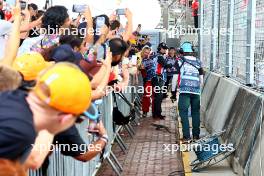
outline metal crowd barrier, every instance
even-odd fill
[[[44,174],[42,168],[36,171],[30,171],[29,174],[31,176],[71,176],[75,175],[82,176],[95,176],[100,167],[102,163],[102,161],[99,156],[90,161],[85,163],[78,161],[71,157],[62,155],[59,151],[53,152],[51,156],[49,156],[49,163],[46,175]],[[122,168],[117,159],[114,155],[111,150],[112,146],[115,141],[120,145],[121,149],[125,150],[127,149],[121,137],[118,133],[124,127],[114,127],[113,122],[112,114],[113,108],[113,97],[111,93],[106,97],[104,97],[103,102],[99,107],[99,111],[102,115],[102,119],[103,121],[109,137],[109,142],[105,150],[103,157],[112,167],[115,172],[119,175],[122,173]],[[86,143],[86,144],[90,144],[97,139],[96,137],[88,133],[87,130],[88,123],[89,122],[85,121],[80,124],[76,125],[81,136]],[[125,116],[129,115],[130,110],[130,106],[129,106],[121,99],[117,97],[117,101],[119,109]],[[134,96],[133,93],[124,93],[127,99],[131,102]]]

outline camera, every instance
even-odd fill
[[[81,5],[75,5],[77,4],[73,5],[72,11],[76,13],[84,13],[85,11],[88,7],[88,5],[83,5],[85,4]]]
[[[117,9],[116,12],[116,14],[120,16],[121,15],[125,15],[126,11],[126,9]]]

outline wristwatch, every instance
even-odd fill
[[[107,144],[109,141],[109,139],[107,135],[105,134],[106,135],[102,135],[100,138],[100,140],[102,140]]]

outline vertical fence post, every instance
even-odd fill
[[[203,4],[204,6],[204,2],[203,0],[199,0],[199,12],[200,16],[199,21],[199,31],[198,29],[199,35],[198,34],[199,40],[199,57],[202,61],[203,57],[203,34],[204,22],[203,24],[204,20],[204,9]]]
[[[217,21],[218,23],[217,17],[218,19],[217,13],[217,9],[218,11],[217,6],[217,0],[213,0],[212,3],[212,29],[211,34],[212,32],[211,39],[212,37],[211,44],[212,51],[211,54],[210,69],[212,72],[215,68],[216,62],[216,49],[217,51],[216,45],[216,41],[217,37],[216,33],[217,29]]]
[[[246,84],[249,85],[253,85],[254,83],[254,61],[255,43],[255,28],[256,10],[256,0],[250,0],[249,2],[248,0],[247,15],[247,46],[246,53],[247,51],[246,58]]]
[[[232,69],[233,61],[232,63],[233,53],[233,31],[234,13],[234,0],[228,0],[228,12],[227,27],[227,43],[226,41],[227,47],[226,46],[227,52],[226,52],[225,75],[229,77],[230,77],[232,73]]]

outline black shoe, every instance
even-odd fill
[[[176,100],[176,96],[174,95],[173,94],[170,98],[170,99],[175,100]]]
[[[167,94],[165,95],[163,95],[163,99],[165,99],[169,96]]]
[[[160,117],[156,116],[153,116],[153,120],[156,121],[161,120]]]
[[[193,136],[193,142],[197,142],[200,138],[199,136]]]
[[[163,120],[167,117],[162,115],[158,117],[161,119]]]

